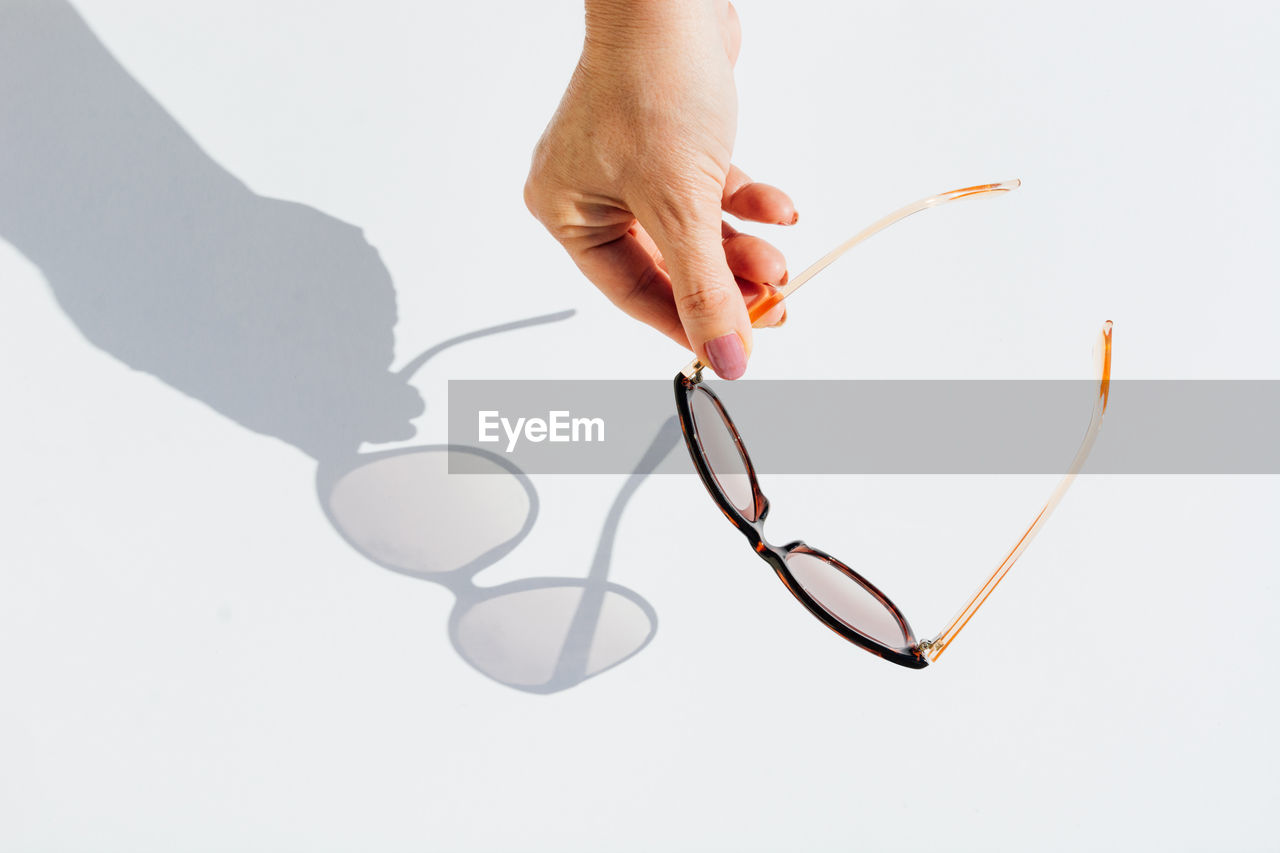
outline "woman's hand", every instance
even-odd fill
[[[738,20],[732,5],[722,0],[587,0],[587,35],[582,57],[558,109],[537,146],[524,194],[529,209],[564,246],[584,274],[621,309],[693,350],[724,379],[742,376],[753,343],[746,302],[782,281],[787,271],[782,253],[761,239],[738,233],[721,218],[721,210],[751,221],[790,225],[799,219],[790,198],[779,189],[755,182],[730,162],[738,114],[733,69],[740,43]],[[785,309],[778,305],[763,322],[781,322]]]

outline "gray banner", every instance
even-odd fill
[[[719,396],[736,424],[759,474],[849,474],[1037,475],[1064,473],[1083,438],[1098,390],[1097,381],[874,381],[765,380],[707,383]],[[672,381],[544,380],[457,380],[449,382],[449,443],[485,450],[529,474],[622,474],[631,472],[663,423],[676,413]],[[1108,411],[1084,474],[1280,475],[1280,381],[1225,380],[1112,381]],[[499,470],[470,453],[453,455],[449,471],[456,473]],[[682,446],[667,455],[655,473],[689,473],[692,467]]]

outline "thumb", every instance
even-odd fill
[[[637,217],[660,251],[670,278],[673,297],[680,320],[692,348],[700,361],[709,366],[723,379],[736,379],[744,374],[752,344],[751,324],[743,296],[728,266],[722,242],[721,219],[718,196],[713,196],[704,204],[668,203],[661,212],[640,213]]]

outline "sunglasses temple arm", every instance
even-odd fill
[[[1103,329],[1100,340],[1101,369],[1102,375],[1091,418],[1083,440],[1069,468],[1039,513],[1012,549],[992,574],[941,632],[932,639],[920,644],[931,662],[936,662],[942,654],[1000,583],[1046,522],[1080,472],[1097,438],[1108,402],[1110,377],[1111,324],[1109,320]]]
[[[526,318],[472,331],[446,340],[436,344],[421,353],[397,371],[396,375],[407,380],[412,378],[428,360],[442,351],[458,344],[479,338],[532,326],[562,321],[571,317],[576,313],[573,308],[562,311]]]
[[[829,252],[794,278],[775,288],[768,295],[749,306],[749,317],[753,327],[773,308],[821,271],[859,244],[889,227],[916,213],[956,200],[988,195],[998,195],[1017,189],[1022,182],[1018,179],[1008,181],[971,186],[943,193],[916,201],[894,211],[868,226]],[[687,378],[691,378],[705,366],[696,358],[683,368],[681,372]]]

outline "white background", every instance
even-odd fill
[[[621,666],[554,696],[529,695],[487,680],[459,659],[446,635],[450,593],[367,563],[335,534],[316,503],[313,461],[283,442],[254,433],[88,343],[54,300],[39,267],[0,242],[0,388],[4,483],[0,490],[0,848],[17,851],[548,850],[1275,850],[1277,670],[1273,655],[1280,546],[1276,478],[1083,478],[1007,582],[938,666],[917,673],[889,665],[837,640],[799,608],[714,509],[692,475],[646,481],[624,514],[610,574],[651,601],[661,621],[653,643]],[[796,297],[786,329],[758,334],[753,377],[1083,377],[1099,323],[1114,320],[1117,378],[1280,378],[1275,336],[1280,129],[1275,91],[1280,17],[1272,5],[1105,4],[742,3],[738,161],[754,177],[787,188],[802,214],[795,230],[774,237],[795,270],[882,213],[915,198],[966,184],[1020,177],[1024,188],[998,201],[927,213],[875,239]],[[524,210],[520,192],[531,148],[557,103],[581,45],[578,3],[182,3],[86,0],[75,5],[107,48],[216,162],[259,194],[300,202],[362,228],[389,268],[398,296],[396,365],[452,334],[568,307],[575,319],[449,350],[423,372],[418,442],[442,441],[446,378],[669,377],[688,356],[607,304]],[[844,557],[884,586],[925,634],[941,624],[1030,519],[1048,486],[1041,480],[781,479],[769,483],[771,540],[802,537]],[[543,574],[584,575],[618,477],[537,479],[543,512],[530,537],[481,582]]]

